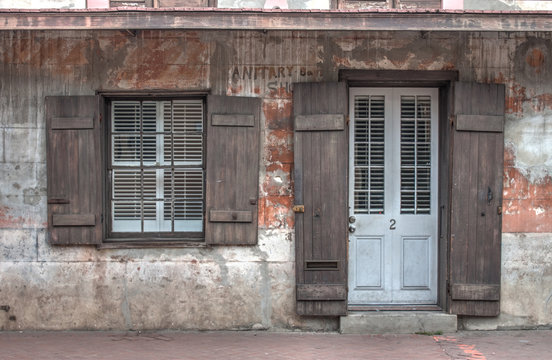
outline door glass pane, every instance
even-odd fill
[[[401,214],[430,214],[431,172],[431,98],[428,96],[401,96],[401,143],[400,148],[401,156],[400,160],[401,204],[400,208]]]
[[[385,121],[384,96],[356,96],[354,106],[355,113],[354,138],[354,208],[355,213],[366,214],[384,214],[384,167],[385,159],[384,148],[385,130],[384,132]]]

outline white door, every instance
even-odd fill
[[[349,305],[386,304],[435,304],[437,300],[437,144],[438,90],[427,88],[351,88],[350,93],[350,163],[349,220],[351,226],[349,256]]]

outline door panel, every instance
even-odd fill
[[[349,197],[351,230],[350,240],[349,304],[435,304],[437,300],[437,116],[437,89],[383,88],[352,88],[350,92],[350,111],[351,115],[350,138],[350,193]]]
[[[383,247],[384,239],[381,237],[357,237],[355,257],[356,263],[360,262],[364,262],[366,266],[357,268],[355,272],[357,287],[365,288],[382,289],[383,280]]]
[[[402,257],[401,261],[402,287],[404,289],[429,289],[430,285],[430,259],[431,237],[402,237],[402,251],[401,253]]]

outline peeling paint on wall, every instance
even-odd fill
[[[552,174],[552,111],[548,111],[518,119],[508,119],[508,125],[506,128],[506,145],[513,151],[514,166],[518,171],[532,183],[538,183],[543,181]]]

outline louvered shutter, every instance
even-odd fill
[[[205,233],[206,243],[214,245],[253,245],[257,243],[258,195],[259,162],[260,158],[260,116],[261,100],[256,98],[218,96],[209,96],[207,100],[207,143],[206,166],[206,210]]]
[[[103,150],[101,146],[100,130],[100,97],[94,96],[56,96],[46,98],[46,119],[48,222],[49,240],[51,244],[73,245],[88,244],[99,244],[102,240],[102,166]]]
[[[450,312],[461,315],[488,316],[495,316],[499,314],[501,254],[501,218],[504,145],[503,133],[505,88],[503,84],[454,83],[454,121],[451,208],[450,273],[449,295],[450,299]]]
[[[296,246],[296,289],[297,313],[301,315],[332,316],[347,314],[347,166],[348,162],[346,117],[347,113],[347,88],[345,83],[295,83],[293,90],[294,142],[294,177],[296,213],[295,220]]]

